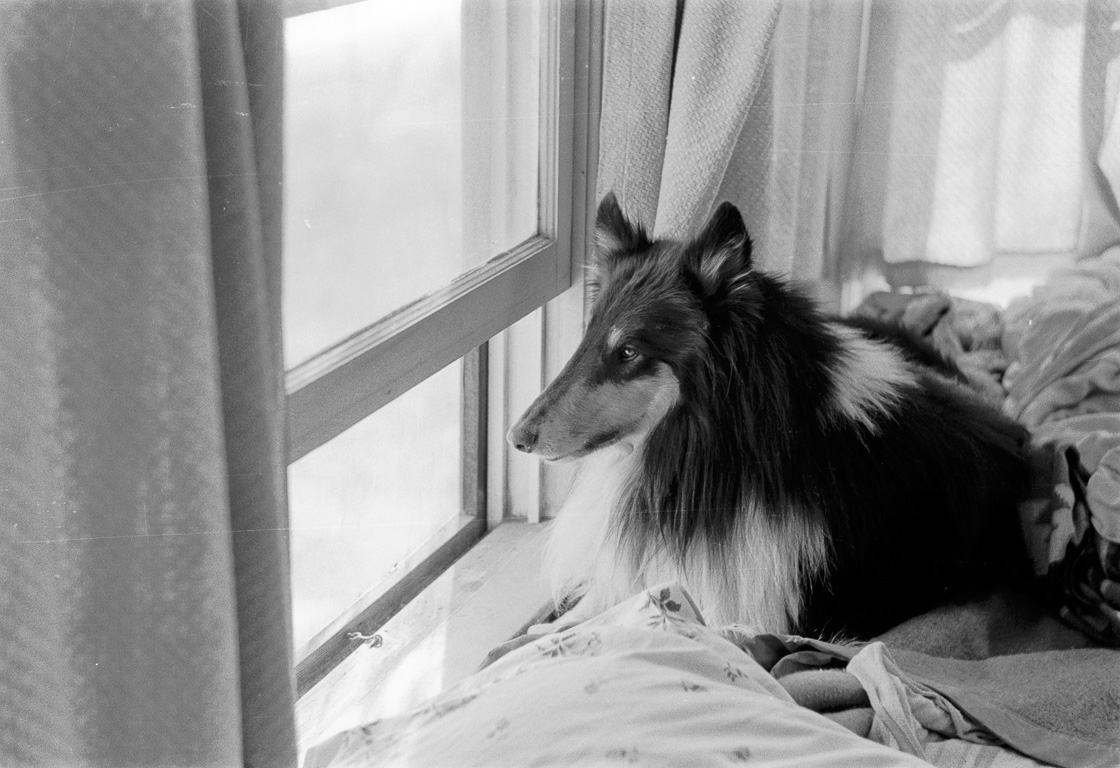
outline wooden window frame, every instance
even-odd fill
[[[541,20],[537,234],[458,278],[442,289],[409,304],[331,346],[285,373],[288,463],[292,463],[338,435],[448,365],[463,357],[464,428],[463,509],[476,512],[474,518],[460,517],[457,532],[414,565],[408,574],[346,623],[297,664],[297,690],[301,696],[401,608],[506,516],[522,516],[536,522],[558,487],[548,468],[533,468],[531,494],[510,489],[508,481],[511,458],[503,436],[519,404],[504,397],[512,383],[527,377],[538,388],[559,369],[582,329],[582,266],[589,243],[589,217],[593,211],[601,62],[601,5],[595,0],[541,0]],[[534,311],[537,345],[506,344],[506,329]],[[288,16],[349,4],[358,0],[287,0],[285,11]]]

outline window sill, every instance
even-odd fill
[[[546,586],[540,575],[540,564],[547,526],[507,521],[499,525],[380,629],[373,639],[355,640],[356,650],[298,700],[296,711],[300,753],[335,732],[399,713],[449,687],[475,671],[490,649],[524,630],[550,607]]]

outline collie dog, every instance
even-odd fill
[[[585,335],[571,360],[507,435],[515,448],[547,460],[579,460],[573,488],[554,523],[546,558],[557,603],[580,598],[564,624],[589,618],[646,586],[673,579],[686,585],[711,623],[741,622],[765,631],[866,639],[939,604],[965,598],[1026,564],[1016,506],[1030,488],[1026,431],[975,397],[953,365],[897,327],[828,318],[796,287],[752,268],[751,244],[739,210],[723,203],[693,241],[652,240],[624,215],[612,193],[598,210],[596,254],[590,277],[594,300]]]

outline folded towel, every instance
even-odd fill
[[[874,716],[866,690],[856,677],[843,670],[798,671],[779,678],[781,684],[797,704],[820,713],[861,736],[868,736]]]
[[[831,670],[846,664],[846,674],[860,681],[875,713],[868,738],[941,765],[957,764],[950,759],[938,760],[940,739],[962,740],[981,747],[976,764],[993,765],[1002,753],[982,748],[1006,745],[1039,761],[1065,768],[1112,768],[1120,763],[1120,651],[1102,648],[1067,649],[997,656],[985,659],[950,659],[894,648],[889,640],[860,645],[841,645],[797,637],[743,634],[726,627],[721,633],[750,653],[780,681],[795,679],[804,690],[815,679],[845,694],[834,671],[817,679],[813,670]],[[812,698],[803,690],[801,698]]]
[[[935,690],[1006,743],[1030,756],[1061,766],[1120,766],[1120,687],[1120,651],[1098,648],[1009,655],[969,661],[938,658],[899,650],[893,655],[908,677]]]

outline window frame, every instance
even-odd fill
[[[453,280],[449,285],[403,307],[325,349],[285,373],[288,464],[297,461],[451,363],[463,357],[464,430],[463,500],[474,518],[460,517],[458,531],[428,554],[398,582],[344,624],[297,664],[297,692],[301,696],[500,521],[511,515],[537,521],[557,493],[548,468],[534,468],[529,493],[508,487],[510,454],[503,437],[519,405],[504,395],[516,380],[538,388],[562,365],[583,327],[582,263],[590,240],[588,224],[594,199],[601,60],[601,6],[593,0],[541,0],[537,234]],[[531,334],[539,334],[539,344],[507,344],[506,329],[536,310]],[[341,6],[358,0],[286,0],[285,16]]]
[[[541,72],[537,234],[459,277],[443,288],[410,303],[327,348],[285,373],[288,419],[288,462],[296,461],[561,293],[572,284],[572,159],[575,113],[573,80],[575,36],[561,32],[574,26],[574,4],[569,0],[542,0],[540,66]]]

